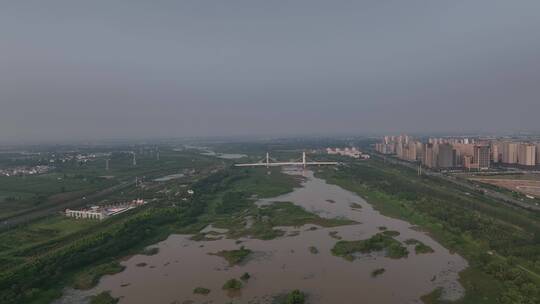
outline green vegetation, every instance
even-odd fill
[[[146,248],[140,253],[143,255],[145,255],[150,256],[155,255],[159,253],[159,248],[157,247],[149,247],[151,248]]]
[[[211,292],[211,290],[203,287],[196,287],[193,292],[194,294],[207,295]]]
[[[197,241],[213,241],[221,239],[222,238],[217,238],[207,237],[207,234],[203,233],[197,233],[190,237],[190,240]],[[209,232],[208,235],[210,234]]]
[[[285,304],[304,304],[305,302],[305,294],[299,290],[294,290],[288,294],[286,299]]]
[[[0,202],[0,219],[5,219],[32,210],[46,207],[72,200],[117,184],[117,181],[104,179],[97,176],[88,176],[76,174],[63,174],[54,172],[41,175],[25,176],[0,176],[0,195],[3,199]]]
[[[297,177],[285,174],[276,169],[271,169],[268,175],[265,170],[251,169],[234,170],[234,175],[227,179],[218,182],[227,185],[226,190],[215,195],[207,196],[208,206],[206,214],[201,218],[201,222],[212,223],[214,227],[228,229],[227,238],[233,238],[248,237],[267,240],[283,236],[285,232],[275,228],[281,226],[300,226],[308,224],[312,224],[327,227],[331,227],[351,224],[355,222],[345,219],[325,219],[289,202],[275,202],[258,207],[255,203],[256,199],[268,196],[275,196],[292,191],[295,187],[300,185]],[[205,235],[201,234],[193,236],[193,240],[209,240]]]
[[[249,273],[245,272],[240,278],[242,281],[248,281],[251,277]]]
[[[339,236],[337,231],[330,231],[329,234],[329,236],[335,239],[341,240],[342,238],[343,237]]]
[[[90,289],[97,285],[101,276],[106,275],[110,275],[121,272],[126,268],[116,261],[107,263],[85,269],[74,276],[73,283],[73,287],[77,289]]]
[[[540,214],[508,206],[490,199],[479,193],[464,194],[469,191],[437,177],[417,176],[415,171],[399,165],[386,164],[375,159],[370,161],[356,163],[338,170],[325,170],[319,174],[328,181],[359,194],[368,199],[371,204],[385,215],[404,219],[426,231],[444,246],[459,253],[469,261],[470,267],[460,274],[460,280],[466,291],[465,297],[455,303],[489,304],[494,303],[539,303],[540,296]],[[425,298],[431,303],[440,303],[439,298],[435,292]],[[420,247],[421,252],[426,248]]]
[[[279,168],[273,168],[269,171],[250,168],[246,168],[244,169],[236,169],[234,172],[234,177],[232,181],[234,184],[234,189],[225,193],[225,194],[238,191],[244,194],[255,195],[261,198],[278,196],[292,191],[296,187],[300,186],[300,179],[296,176],[284,174],[281,172]],[[229,198],[232,200],[238,198],[233,196]],[[267,172],[271,172],[268,175]]]
[[[372,271],[371,275],[372,277],[376,277],[383,274],[386,270],[383,268],[379,268]]]
[[[434,251],[430,246],[423,244],[425,243],[420,243],[415,246],[415,253],[418,254],[424,254],[433,253]]]
[[[395,237],[400,235],[401,234],[397,231],[390,230],[386,230],[381,233],[385,235],[386,236]]]
[[[345,258],[346,260],[353,261],[355,258],[354,253],[361,253],[365,254],[373,252],[384,251],[385,256],[396,259],[406,257],[408,256],[408,251],[400,242],[382,233],[379,233],[366,240],[350,241],[338,241],[331,250],[333,255]]]
[[[228,280],[223,286],[222,288],[225,290],[233,291],[240,290],[243,286],[242,282],[238,280],[233,278],[233,279]]]
[[[107,194],[106,201],[121,201],[135,198],[156,199],[152,204],[103,221],[78,221],[55,216],[37,220],[0,234],[0,303],[36,302],[47,303],[58,296],[65,285],[91,285],[103,272],[100,266],[125,255],[140,253],[147,246],[163,239],[172,232],[193,233],[214,220],[219,221],[221,216],[244,220],[241,213],[254,207],[252,195],[264,197],[287,193],[300,183],[297,177],[282,174],[279,170],[271,170],[271,175],[265,170],[216,170],[231,162],[201,155],[197,152],[184,151],[178,152],[166,147],[160,147],[160,161],[146,151],[138,151],[132,147],[123,147],[112,150],[110,171],[106,171],[104,158],[84,162],[58,163],[54,172],[40,176],[25,177],[2,180],[0,188],[0,216],[11,216],[10,210],[37,210],[59,202],[67,201],[125,181],[132,182],[135,176],[145,176],[145,188],[131,186],[125,189]],[[270,230],[265,218],[259,218],[257,223],[249,233],[265,238],[280,236],[279,231]],[[169,182],[150,183],[153,178],[179,172],[186,169],[186,177]],[[184,201],[176,194],[190,188],[195,190],[195,195]],[[117,151],[137,151],[137,166],[133,166],[131,154]],[[0,158],[0,166],[21,165],[10,161],[5,161],[2,154]],[[39,198],[40,202],[37,207],[31,202],[26,206],[25,200]],[[88,198],[87,203],[95,203]]]
[[[418,254],[422,254],[433,253],[434,251],[430,246],[426,245],[422,242],[418,240],[414,239],[407,239],[404,243],[408,245],[415,245],[415,253]]]
[[[196,191],[190,200],[172,205],[157,192],[146,192],[146,194],[162,199],[163,203],[159,200],[150,204],[108,219],[99,223],[91,221],[65,222],[74,227],[73,232],[68,229],[60,229],[50,239],[44,232],[40,238],[32,227],[36,225],[58,225],[54,223],[47,223],[47,218],[0,234],[0,239],[27,232],[32,242],[16,244],[5,243],[9,246],[0,249],[0,263],[3,267],[0,273],[0,303],[48,303],[60,295],[60,291],[64,286],[73,284],[77,273],[83,268],[95,267],[115,258],[137,253],[145,247],[164,239],[172,232],[193,232],[192,225],[198,222],[198,217],[205,212],[206,205],[203,197],[197,193],[213,194],[224,190],[215,181],[226,180],[232,173],[225,171],[220,171],[206,178],[201,178],[190,187]],[[87,282],[94,280],[90,274],[90,279],[82,280]],[[100,270],[93,273],[99,274]]]
[[[352,209],[361,209],[362,207],[362,205],[358,203],[351,203],[350,206]]]
[[[440,303],[439,299],[441,298],[443,290],[443,288],[439,287],[435,289],[435,290],[428,294],[421,297],[421,301],[426,304]]]
[[[239,264],[245,261],[245,259],[253,252],[249,249],[246,249],[243,245],[240,249],[236,250],[223,250],[216,253],[209,253],[209,255],[214,255],[222,257],[229,263],[229,266],[234,266]]]
[[[419,240],[414,239],[410,238],[412,239],[408,239],[403,242],[407,245],[415,245],[421,243]]]
[[[28,257],[46,250],[55,244],[68,238],[72,235],[76,235],[94,227],[100,223],[94,220],[81,221],[56,215],[34,222],[0,234],[0,266],[7,266],[16,264],[25,261],[27,256]]]
[[[211,222],[217,227],[230,229],[226,237],[248,236],[261,239],[270,239],[284,235],[275,227],[311,224],[327,227],[351,224],[345,219],[326,220],[286,201],[259,207],[254,204],[256,199],[284,194],[298,186],[300,181],[297,177],[282,174],[278,169],[227,169],[230,162],[188,151],[179,152],[160,148],[161,162],[150,156],[137,155],[137,167],[132,166],[130,153],[113,151],[110,171],[104,171],[104,158],[87,162],[59,164],[56,171],[40,176],[0,179],[0,218],[8,218],[24,212],[32,212],[79,198],[127,181],[132,182],[135,176],[145,176],[145,187],[132,186],[107,194],[106,201],[122,201],[139,197],[156,200],[148,205],[103,221],[78,221],[50,215],[0,233],[0,303],[48,303],[59,296],[63,287],[70,285],[83,288],[94,285],[101,275],[119,270],[112,261],[127,255],[140,253],[148,246],[162,240],[172,233],[196,234]],[[404,219],[428,232],[443,245],[467,258],[471,266],[460,274],[460,281],[466,289],[466,297],[456,303],[481,303],[538,303],[540,280],[540,214],[506,206],[475,193],[467,195],[456,185],[431,177],[417,177],[415,171],[373,160],[338,168],[321,168],[319,174],[328,181],[360,194],[384,214]],[[194,171],[180,179],[168,182],[150,183],[153,178],[185,170]],[[403,254],[403,246],[389,236],[381,235],[391,240],[386,252],[396,256]],[[441,303],[439,294],[435,291],[423,298],[426,303]],[[298,151],[286,148],[278,158],[297,158]],[[251,144],[247,149],[264,153],[269,147]],[[184,201],[180,194],[191,188],[196,193]],[[367,246],[345,243],[344,249]],[[340,238],[335,231],[329,235]],[[418,254],[428,249],[420,247]],[[132,151],[132,146],[121,150]],[[342,249],[344,255],[353,255]],[[0,166],[6,163],[0,158]]]
[[[325,227],[332,227],[353,224],[353,221],[345,219],[330,219],[322,218],[315,214],[309,212],[304,209],[289,202],[275,202],[268,205],[257,207],[254,203],[239,216],[216,217],[213,222],[215,227],[229,229],[228,238],[237,238],[247,236],[254,238],[266,240],[273,239],[284,235],[283,231],[275,229],[275,227],[286,226],[292,226],[296,227],[308,224],[312,224]],[[251,226],[246,226],[246,217],[251,217],[252,221]]]
[[[145,151],[137,153],[137,165],[133,166],[131,153],[126,151],[134,148],[120,146],[110,150],[112,154],[108,157],[102,157],[82,162],[72,159],[68,161],[60,161],[63,153],[56,151],[46,152],[40,155],[30,156],[29,161],[20,162],[21,155],[10,155],[7,160],[5,154],[0,155],[0,167],[7,167],[21,165],[49,165],[49,159],[55,160],[54,169],[46,174],[26,176],[0,176],[0,221],[42,212],[43,216],[50,214],[50,209],[61,204],[72,205],[78,207],[103,200],[106,196],[101,196],[95,200],[90,197],[114,186],[120,186],[124,183],[132,183],[135,177],[143,176],[148,180],[173,173],[183,169],[197,170],[198,174],[205,175],[216,167],[220,160],[185,151],[181,152],[174,151],[169,147],[160,147],[160,161],[156,160],[155,155],[150,155]],[[116,193],[116,197],[124,199],[132,199],[141,195],[141,191],[134,191],[132,196],[124,190]],[[192,176],[188,175],[184,178],[176,181],[193,182]],[[105,170],[105,158],[110,158],[110,170]],[[70,147],[83,153],[91,154],[98,151],[81,151],[80,147]],[[107,193],[106,198],[112,198],[111,193]],[[87,199],[78,202],[83,196]],[[65,153],[72,156],[74,153]],[[99,152],[104,152],[101,148]]]
[[[268,217],[274,226],[302,226],[308,224],[312,224],[324,227],[333,227],[345,225],[349,225],[355,223],[354,221],[339,218],[335,219],[322,218],[315,214],[307,211],[301,207],[288,202],[277,202],[259,209],[261,210],[259,216]]]
[[[118,303],[119,299],[112,297],[109,291],[105,291],[95,296],[92,296],[90,299],[90,304],[114,304]]]
[[[310,246],[309,249],[310,253],[313,254],[318,254],[319,252],[319,250],[314,246]]]

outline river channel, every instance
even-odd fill
[[[207,254],[223,250],[239,249],[238,240],[224,239],[197,242],[190,240],[190,235],[172,235],[166,240],[155,245],[160,252],[153,256],[136,255],[123,262],[127,270],[117,274],[103,277],[90,294],[110,290],[113,297],[119,297],[121,303],[271,303],[274,296],[298,288],[309,295],[309,303],[421,303],[420,297],[438,288],[442,288],[444,299],[455,300],[462,296],[464,291],[458,281],[458,273],[467,267],[467,262],[460,256],[450,252],[427,235],[404,221],[383,216],[358,195],[315,177],[311,171],[289,172],[289,174],[304,174],[306,178],[301,187],[288,194],[258,201],[260,205],[280,201],[291,202],[326,218],[341,217],[353,220],[359,224],[330,228],[317,227],[313,225],[281,228],[287,231],[286,236],[267,241],[242,237],[242,245],[254,251],[251,257],[243,264],[231,267],[223,258]],[[352,262],[332,255],[330,250],[337,241],[336,235],[346,240],[366,239],[379,232],[382,225],[401,234],[394,238],[401,242],[413,238],[431,247],[435,252],[416,255],[413,245],[407,246],[410,253],[407,258],[395,259],[387,258],[381,253],[360,256]],[[238,278],[247,271],[251,277],[239,294],[230,294],[222,289],[224,282],[231,278]],[[200,286],[212,290],[208,295],[195,295],[193,289]],[[385,273],[372,278],[372,271],[384,267]],[[308,249],[312,246],[316,247],[319,253],[313,253]],[[218,229],[214,233],[224,232]]]

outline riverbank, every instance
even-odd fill
[[[302,186],[289,193],[256,200],[247,205],[241,200],[253,198],[252,192],[229,199],[224,192],[208,202],[208,212],[199,219],[212,226],[200,227],[202,236],[194,239],[192,235],[172,235],[166,240],[155,245],[160,248],[158,254],[151,256],[137,255],[122,263],[127,269],[122,273],[103,277],[95,292],[111,290],[111,295],[121,298],[120,303],[204,301],[227,302],[232,295],[234,301],[244,303],[251,301],[270,303],[275,296],[297,288],[306,293],[310,303],[349,303],[360,296],[373,303],[394,303],[402,301],[415,302],[422,295],[438,288],[450,299],[460,298],[463,294],[456,274],[466,267],[466,262],[459,256],[451,253],[424,233],[413,229],[409,223],[383,216],[357,195],[314,177],[306,171]],[[367,239],[380,232],[381,225],[387,227],[394,242],[406,247],[409,252],[407,258],[395,259],[385,257],[385,248],[364,254],[358,254],[353,262],[333,255],[331,251],[338,241],[336,237],[351,241]],[[266,170],[249,169],[250,178],[228,183],[226,193],[234,193],[241,189],[258,189],[259,193],[267,192],[258,183],[265,180],[267,189],[274,183],[298,181],[297,175],[286,175],[276,170],[267,175]],[[269,238],[253,233],[236,236],[230,228],[249,227],[249,231],[264,222],[270,229],[282,231],[279,235]],[[245,273],[250,273],[250,280],[244,283],[240,290],[230,293],[221,289],[225,282],[233,278],[239,278]],[[416,254],[414,244],[406,245],[409,239],[418,240],[434,249],[431,253]],[[192,294],[199,286],[212,291],[207,294]],[[226,209],[217,208],[224,201],[236,203]],[[373,270],[385,268],[385,273],[374,277]],[[227,227],[222,222],[236,223]],[[331,226],[322,225],[330,221]],[[318,251],[314,255],[314,245]],[[241,259],[236,259],[241,252]]]
[[[373,160],[368,162],[350,164],[337,170],[319,170],[318,175],[330,182],[361,195],[385,215],[407,220],[426,231],[447,248],[460,253],[470,261],[470,267],[460,273],[460,281],[466,290],[465,297],[454,303],[527,303],[521,301],[530,297],[538,300],[539,294],[537,280],[515,265],[516,261],[530,269],[536,265],[527,258],[534,256],[532,249],[539,250],[535,237],[538,233],[537,215],[490,202],[487,198],[475,194],[467,195],[459,189],[428,177],[419,177],[411,170],[395,165],[386,164],[380,161]],[[441,303],[439,289],[423,297],[425,303]],[[517,246],[516,240],[520,240],[521,246]]]

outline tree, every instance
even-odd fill
[[[286,301],[286,304],[304,304],[305,302],[305,294],[299,290],[297,289],[298,290],[294,290],[288,294]]]

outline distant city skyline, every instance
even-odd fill
[[[375,144],[375,150],[381,154],[394,155],[403,160],[420,163],[428,168],[447,169],[463,168],[467,169],[488,170],[492,164],[518,165],[524,167],[540,166],[540,138],[515,139],[495,138],[490,139],[459,137],[450,137],[442,138],[430,137],[421,141],[406,134],[399,135],[385,135],[381,140]]]
[[[540,29],[540,1],[458,0],[449,2],[403,1],[227,1],[82,1],[52,0],[48,1],[6,1],[0,5],[0,143],[194,137],[223,136],[271,136],[408,133],[446,133],[450,134],[540,132],[540,40],[536,38]]]

